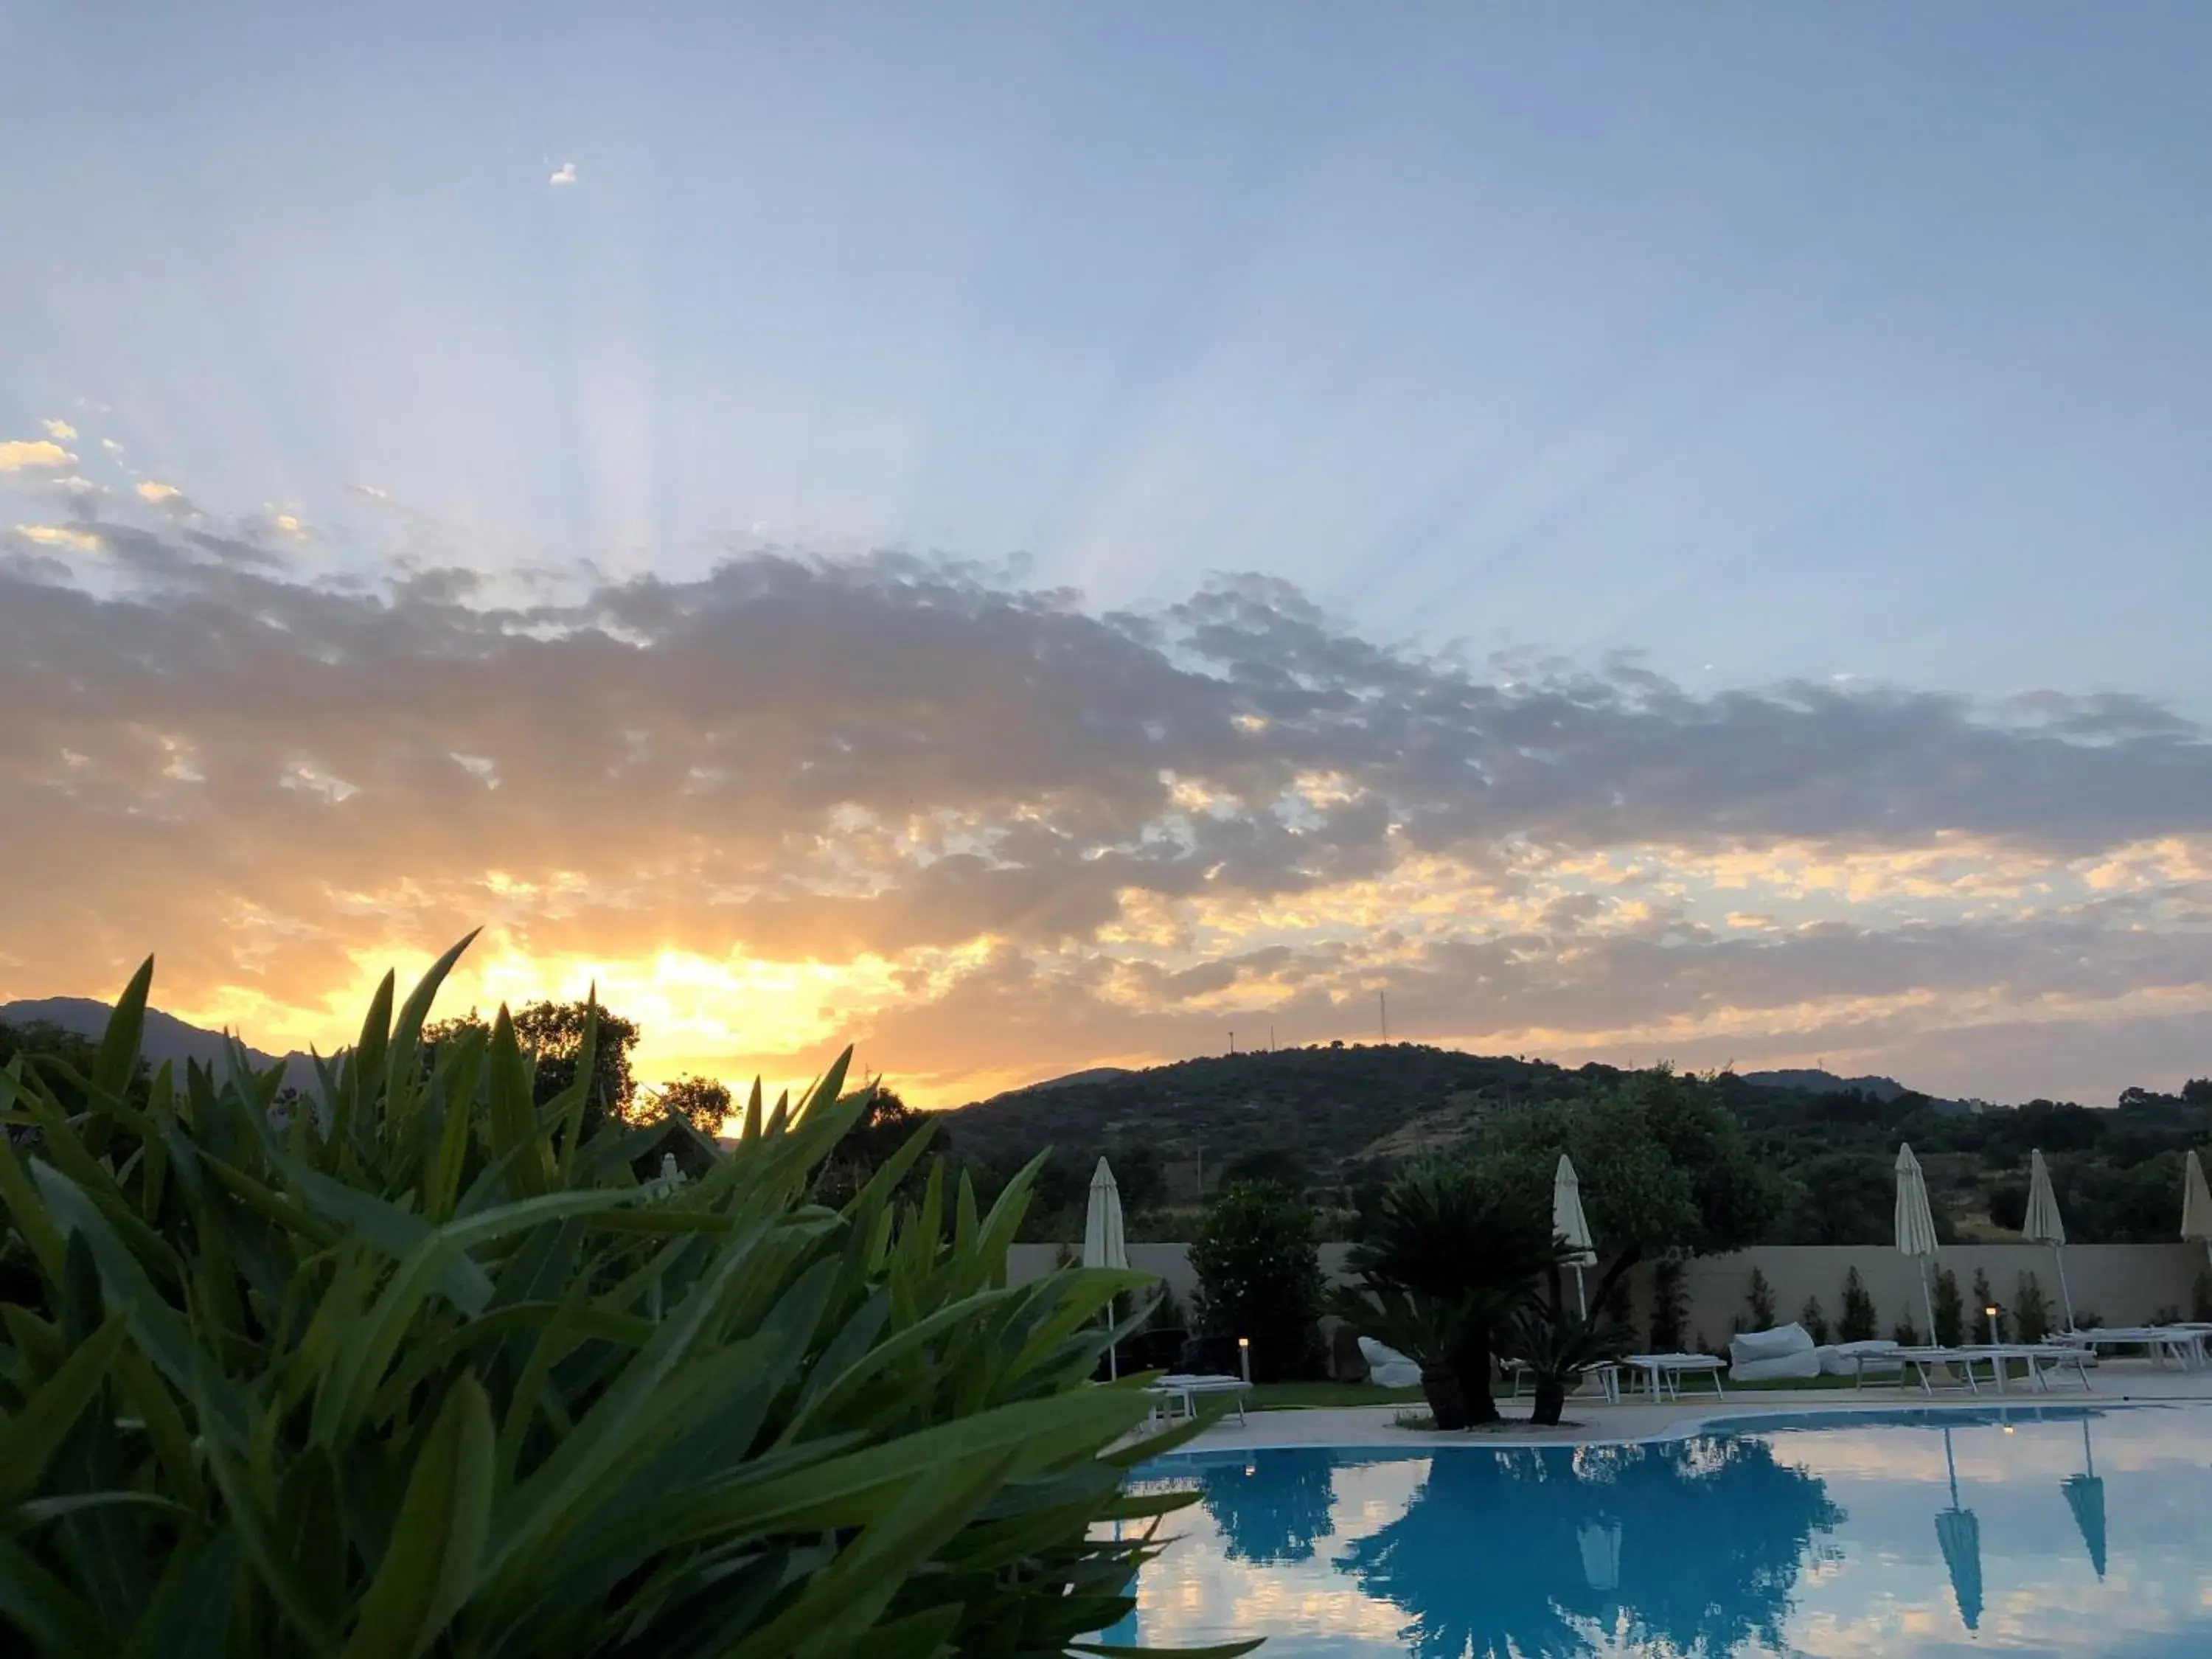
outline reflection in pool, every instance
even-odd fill
[[[1903,1412],[1876,1416],[1765,1418],[1690,1439],[1609,1447],[1257,1450],[1166,1458],[1144,1474],[1200,1487],[1203,1504],[1170,1518],[1178,1539],[1139,1578],[1138,1610],[1103,1639],[1183,1646],[1264,1634],[1274,1656],[1413,1655],[1425,1659],[1575,1659],[1575,1656],[1957,1655],[1989,1650],[2171,1659],[2212,1653],[2212,1413],[2196,1407]]]

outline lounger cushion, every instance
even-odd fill
[[[1761,1332],[1739,1334],[1730,1342],[1730,1378],[1741,1382],[1813,1376],[1820,1375],[1820,1364],[1814,1343],[1802,1326],[1794,1323]]]
[[[1390,1388],[1403,1388],[1419,1385],[1420,1379],[1420,1369],[1417,1363],[1373,1339],[1364,1336],[1358,1339],[1359,1351],[1368,1367],[1368,1381],[1378,1386]]]

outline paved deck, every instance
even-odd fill
[[[2001,1395],[1985,1386],[1978,1395],[1951,1389],[1930,1396],[1918,1389],[1872,1384],[1863,1389],[1742,1390],[1716,1398],[1708,1391],[1657,1404],[1642,1401],[1609,1405],[1594,1395],[1569,1398],[1565,1421],[1556,1429],[1534,1428],[1526,1421],[1529,1401],[1500,1398],[1507,1423],[1480,1431],[1444,1432],[1401,1429],[1395,1420],[1401,1414],[1425,1413],[1419,1404],[1253,1412],[1243,1425],[1232,1414],[1191,1442],[1190,1450],[1220,1450],[1316,1445],[1417,1448],[1431,1445],[1597,1443],[1651,1439],[1692,1431],[1700,1425],[1733,1417],[1768,1416],[1816,1411],[1893,1411],[1901,1408],[2026,1407],[2212,1400],[2212,1370],[2179,1371],[2124,1359],[2106,1362],[2093,1370],[2091,1389],[2056,1386],[2048,1393],[2015,1387]]]

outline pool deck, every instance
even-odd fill
[[[1397,1426],[1399,1415],[1424,1412],[1419,1404],[1252,1412],[1243,1425],[1231,1413],[1189,1443],[1190,1451],[1213,1451],[1305,1446],[1418,1448],[1428,1445],[1601,1443],[1665,1438],[1733,1418],[1792,1415],[1808,1412],[1896,1411],[1901,1408],[1992,1408],[2212,1401],[2212,1370],[2156,1370],[2142,1361],[2106,1361],[2091,1372],[2091,1388],[2055,1387],[2049,1392],[2017,1386],[2001,1395],[1986,1385],[1978,1395],[1948,1389],[1931,1396],[1919,1389],[1887,1385],[1828,1389],[1746,1390],[1716,1396],[1704,1386],[1676,1401],[1609,1404],[1593,1395],[1570,1398],[1565,1419],[1558,1428],[1536,1429],[1526,1422],[1528,1401],[1500,1397],[1507,1423],[1479,1431],[1414,1431]]]

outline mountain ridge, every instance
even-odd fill
[[[149,1006],[146,1012],[141,1042],[141,1055],[155,1067],[165,1062],[179,1065],[189,1059],[213,1066],[226,1054],[231,1037],[221,1031],[199,1027]],[[92,998],[58,997],[25,1000],[0,1004],[0,1024],[19,1026],[42,1024],[96,1041],[105,1031],[113,1006]],[[248,1044],[246,1052],[258,1069],[282,1063],[286,1066],[286,1085],[305,1088],[314,1075],[313,1057],[296,1052],[274,1056]]]

